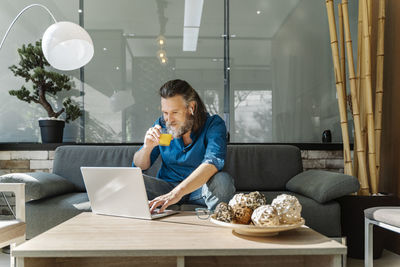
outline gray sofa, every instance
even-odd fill
[[[308,226],[329,237],[341,237],[340,212],[340,205],[334,200],[341,196],[357,191],[359,187],[357,179],[343,174],[323,171],[303,171],[301,153],[297,147],[285,145],[237,145],[231,144],[228,148],[224,170],[232,175],[238,192],[260,191],[265,195],[269,204],[278,194],[286,193],[296,196],[299,200],[303,207],[302,214]],[[90,206],[80,170],[80,166],[117,166],[124,167],[131,166],[133,155],[140,146],[100,146],[77,145],[73,146],[61,146],[56,149],[52,173],[7,174],[0,177],[0,182],[26,182],[26,207],[27,239],[31,238],[64,221],[84,211],[90,211]],[[146,174],[155,176],[161,163],[159,158],[150,169],[145,171]],[[194,209],[193,205],[174,206],[173,209],[188,210]]]

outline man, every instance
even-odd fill
[[[151,200],[149,204],[151,213],[158,207],[161,213],[169,206],[173,204],[196,204],[206,206],[212,211],[220,201],[228,202],[235,192],[233,180],[226,172],[220,172],[224,165],[226,153],[226,129],[224,121],[217,115],[210,116],[207,112],[204,104],[197,93],[185,80],[171,80],[164,84],[160,89],[162,115],[145,134],[144,143],[140,150],[135,153],[132,165],[147,170],[161,154],[162,164],[156,178],[144,175],[144,179],[148,196]],[[162,128],[166,128],[174,137],[169,146],[159,146],[159,140]]]

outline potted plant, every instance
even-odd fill
[[[338,19],[342,38],[338,38],[336,32],[335,8],[332,0],[327,0],[326,3],[333,61],[338,100],[344,152],[345,173],[356,176],[360,183],[360,189],[357,195],[348,195],[338,199],[341,209],[342,235],[347,237],[348,257],[364,259],[364,210],[371,207],[384,206],[398,206],[400,200],[392,194],[379,192],[380,181],[393,178],[387,177],[381,177],[381,155],[383,96],[384,59],[385,1],[379,1],[379,6],[373,5],[371,9],[377,9],[378,16],[370,21],[366,21],[369,6],[363,1],[359,1],[358,25],[359,25],[357,48],[358,62],[355,69],[348,11],[348,0],[344,0],[338,9],[339,13]],[[374,258],[379,258],[385,245],[383,241],[386,229],[374,228],[373,240]],[[349,108],[352,115],[352,122],[354,129],[354,153],[351,157],[347,120],[346,100],[349,104]],[[371,43],[369,27],[376,28],[376,54],[371,49]],[[346,78],[345,61],[347,57],[347,61],[350,95],[346,96]],[[376,55],[376,70],[372,68],[371,61]],[[372,83],[372,73],[376,73],[375,84]],[[341,57],[339,59],[339,40]],[[346,44],[346,53],[343,51]]]
[[[48,70],[50,65],[42,53],[41,40],[35,43],[35,45],[29,44],[27,46],[23,45],[18,51],[20,58],[19,66],[13,65],[8,68],[17,76],[24,78],[26,83],[32,84],[32,89],[28,90],[24,84],[19,90],[10,90],[9,94],[15,96],[21,100],[29,103],[33,102],[42,106],[48,114],[48,118],[39,118],[39,125],[41,128],[42,143],[61,143],[63,136],[63,130],[66,122],[73,121],[81,116],[82,112],[77,104],[69,97],[64,98],[62,102],[62,108],[56,111],[46,97],[56,98],[56,95],[60,92],[70,91],[73,85],[73,83],[67,75]],[[65,121],[59,117],[65,112]]]

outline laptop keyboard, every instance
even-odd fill
[[[177,213],[177,211],[171,210],[165,210],[164,212],[158,213],[158,210],[160,209],[155,209],[151,215],[152,218],[157,218],[162,217],[175,213]]]
[[[160,209],[159,208],[155,208],[157,209],[153,210],[152,214],[151,212],[152,215],[157,214],[161,214],[165,213],[165,209],[164,212],[160,213],[158,213]]]

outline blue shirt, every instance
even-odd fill
[[[156,146],[152,151],[150,156],[151,162],[151,166],[161,154],[162,164],[157,176],[159,178],[171,183],[179,183],[189,176],[197,167],[203,163],[213,164],[219,171],[223,168],[226,154],[226,129],[225,122],[217,115],[210,116],[208,113],[207,118],[205,123],[200,130],[195,133],[191,132],[190,136],[193,142],[185,147],[182,137],[173,139],[170,144],[170,146]],[[166,128],[160,117],[152,126],[159,125],[163,128]]]

